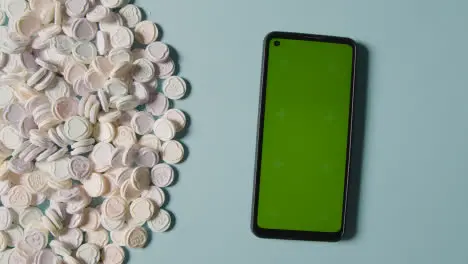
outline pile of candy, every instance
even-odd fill
[[[122,246],[141,248],[146,246],[149,229],[154,232],[165,232],[171,227],[171,215],[162,208],[166,200],[163,189],[174,182],[174,171],[170,164],[177,164],[184,159],[184,147],[173,138],[186,127],[186,115],[178,109],[170,109],[170,101],[184,98],[187,89],[186,81],[174,75],[175,67],[167,45],[158,40],[158,27],[151,21],[142,21],[142,14],[139,8],[122,0],[4,0],[0,3],[0,23],[8,22],[8,26],[0,26],[0,197],[3,205],[0,209],[0,263],[71,264],[116,264],[123,263],[125,256]],[[162,86],[157,93],[158,82]],[[39,209],[41,204],[48,208]]]

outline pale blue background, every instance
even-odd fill
[[[171,200],[168,207],[178,218],[173,232],[154,236],[148,249],[133,251],[130,263],[278,264],[312,263],[331,264],[354,263],[363,264],[468,263],[468,245],[465,238],[468,234],[468,112],[468,0],[425,1],[405,0],[234,0],[136,0],[149,12],[149,19],[158,22],[164,31],[163,40],[173,46],[180,56],[181,75],[190,80],[193,88],[189,97],[175,105],[189,113],[193,120],[188,136],[183,139],[190,150],[188,160],[180,166],[180,180],[170,191]],[[262,43],[263,36],[271,30],[282,30],[348,36],[364,44],[369,50],[369,71],[365,142],[358,231],[354,239],[334,244],[265,240],[255,238],[249,229]],[[284,87],[293,94],[295,87]]]

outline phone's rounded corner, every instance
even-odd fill
[[[258,238],[265,238],[265,235],[262,228],[261,229],[255,221],[252,221],[251,224],[250,228],[252,233]]]
[[[351,38],[347,37],[343,38],[345,44],[346,44],[353,48],[353,50],[356,50],[358,46],[358,42],[355,40]]]
[[[330,242],[339,242],[343,240],[344,238],[344,228],[342,228],[342,229],[334,234],[330,240]]]
[[[272,39],[281,37],[283,34],[283,32],[277,31],[272,31],[270,32],[269,32],[265,35],[264,40],[265,45],[267,45]]]
[[[276,31],[271,31],[267,33],[264,38],[265,41],[270,40],[275,37],[277,37],[280,32]]]

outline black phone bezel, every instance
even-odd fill
[[[345,228],[349,178],[350,168],[350,157],[352,141],[352,127],[354,116],[354,99],[355,83],[356,55],[357,46],[355,41],[349,38],[320,35],[285,32],[279,32],[275,31],[267,34],[264,41],[261,82],[260,105],[258,120],[256,154],[253,202],[251,224],[251,230],[257,237],[264,238],[289,239],[294,240],[321,241],[333,242],[341,240],[343,236]],[[349,45],[353,48],[352,71],[352,76],[350,86],[350,97],[349,122],[345,179],[342,218],[342,228],[337,232],[318,232],[289,230],[265,229],[258,226],[257,221],[259,188],[260,178],[263,136],[264,118],[266,90],[266,84],[268,69],[268,58],[270,46],[269,43],[273,38],[301,40],[345,44]]]

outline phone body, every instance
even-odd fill
[[[260,103],[258,129],[252,217],[251,229],[257,237],[267,238],[324,241],[340,241],[344,233],[352,135],[356,53],[356,44],[352,39],[338,37],[282,32],[271,32],[265,37],[264,44]]]

